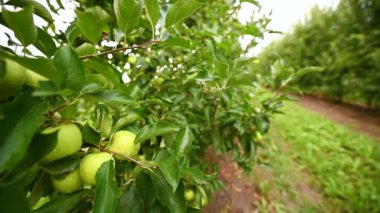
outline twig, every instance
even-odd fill
[[[117,152],[112,151],[102,148],[100,148],[100,152],[101,151],[107,152],[111,154],[117,155],[131,161],[144,168],[149,169],[156,169],[156,166],[154,165],[150,165],[146,164],[134,159],[127,155],[122,154]]]
[[[121,51],[124,51],[130,49],[140,48],[144,48],[151,45],[158,43],[160,42],[157,40],[152,40],[141,44],[130,46],[118,48],[107,51],[101,52],[101,53],[86,55],[81,56],[80,59],[86,59],[95,57],[100,56],[106,55],[110,53]]]

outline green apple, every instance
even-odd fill
[[[71,193],[80,189],[82,185],[82,181],[80,177],[79,171],[80,170],[76,169],[67,174],[55,176],[52,176],[51,180],[53,188],[59,192],[64,193]]]
[[[263,140],[263,137],[260,132],[257,131],[256,134],[256,140],[260,142]]]
[[[195,194],[193,190],[191,189],[186,189],[184,193],[184,196],[187,201],[189,201],[189,202],[194,200],[195,196]]]
[[[80,176],[84,183],[88,184],[89,185],[95,185],[96,183],[96,174],[99,169],[103,163],[108,161],[110,160],[114,161],[112,155],[106,152],[101,152],[99,153],[94,153],[88,154],[84,157],[80,163],[79,168],[79,170]]]
[[[40,84],[41,81],[48,81],[49,79],[39,74],[27,69],[26,72],[26,79],[25,84],[35,88],[38,88]]]
[[[3,60],[5,61],[0,61],[0,63],[1,63],[5,62],[3,67],[5,68],[5,74],[2,76],[0,76],[0,100],[3,100],[9,97],[16,95],[21,89],[26,79],[26,74],[25,76],[26,69],[22,66],[15,62],[7,59]]]
[[[134,157],[137,156],[140,149],[140,143],[135,144],[134,142],[136,137],[137,136],[133,133],[129,131],[123,130],[119,130],[121,131],[118,131],[113,135],[111,139],[111,143],[108,148],[108,150],[124,155],[126,155],[130,157]],[[117,156],[115,156],[119,159],[126,159]]]
[[[42,163],[46,163],[66,157],[71,155],[79,151],[82,145],[82,135],[80,130],[76,125],[72,124],[68,124],[59,126],[56,127],[48,128],[42,131],[43,134],[49,134],[58,131],[57,138],[57,140],[55,148],[42,159]]]

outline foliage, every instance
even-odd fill
[[[260,64],[257,69],[261,71],[271,78],[282,79],[282,77],[277,75],[287,76],[288,69],[280,74],[274,72],[272,64],[281,59],[285,65],[294,69],[291,73],[303,68],[312,67],[321,67],[322,71],[312,73],[298,79],[293,85],[298,86],[302,90],[309,93],[320,94],[332,99],[340,101],[345,101],[364,102],[369,106],[378,106],[380,102],[380,90],[378,82],[380,81],[380,66],[379,62],[380,50],[380,20],[379,16],[380,12],[380,5],[379,1],[371,0],[342,0],[336,9],[329,8],[325,9],[314,7],[304,22],[297,24],[291,32],[285,35],[282,39],[271,44],[260,54]]]
[[[379,177],[380,167],[378,163],[380,154],[380,147],[378,143],[357,133],[355,133],[316,114],[300,108],[293,103],[283,108],[287,113],[287,117],[280,115],[273,118],[273,131],[278,131],[281,139],[286,143],[290,153],[289,157],[294,159],[300,167],[311,173],[317,180],[315,185],[316,189],[321,188],[329,205],[323,206],[331,208],[328,212],[378,212],[380,204],[379,194],[380,190],[380,181]],[[271,156],[280,159],[285,155],[276,153]],[[281,175],[275,175],[280,178],[284,173]]]
[[[66,7],[62,5],[51,5],[49,0],[43,4],[30,0],[26,1],[10,0],[1,9],[0,23],[14,32],[17,39],[9,38],[10,47],[17,46],[18,53],[6,47],[0,47],[1,67],[0,78],[10,71],[4,59],[9,59],[40,75],[41,79],[35,86],[25,85],[16,95],[0,101],[0,134],[2,138],[0,148],[0,195],[5,195],[7,191],[13,191],[13,195],[1,200],[1,205],[10,208],[19,208],[16,212],[26,212],[32,209],[37,212],[78,211],[109,212],[113,210],[120,212],[184,212],[201,208],[210,193],[217,185],[215,168],[203,162],[203,151],[211,145],[219,152],[233,152],[235,160],[246,169],[250,168],[255,158],[255,148],[258,142],[254,135],[268,132],[270,115],[276,111],[284,97],[280,96],[260,98],[260,87],[250,69],[251,58],[242,57],[249,50],[243,50],[237,40],[244,34],[262,35],[268,19],[258,19],[246,24],[238,23],[236,14],[242,5],[238,2],[221,0],[200,2],[195,0],[163,1],[152,0],[76,1],[76,17],[64,33],[56,31],[52,17]],[[50,176],[58,177],[76,169],[84,155],[100,152],[111,153],[127,160],[122,161],[115,158],[115,166],[110,161],[103,163],[96,175],[96,186],[85,186],[80,190],[70,194],[60,194],[50,186]],[[46,164],[40,160],[56,146],[57,134],[39,134],[43,129],[70,123],[80,127],[84,142],[81,151],[69,156]],[[142,145],[138,157],[120,155],[107,149],[113,134],[119,130],[127,130],[136,134],[135,143]],[[185,189],[193,189],[196,193],[194,201],[185,202],[184,195]],[[47,22],[46,26],[36,26],[33,21],[35,15]],[[31,45],[39,50],[39,54],[30,50]]]

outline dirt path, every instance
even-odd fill
[[[334,121],[344,125],[359,132],[366,134],[368,136],[376,138],[380,138],[380,111],[368,109],[358,106],[346,104],[337,103],[329,102],[324,100],[309,96],[299,96],[299,104],[304,107],[327,117]]]

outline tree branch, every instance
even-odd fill
[[[161,41],[155,40],[151,40],[144,43],[136,45],[124,47],[118,48],[111,50],[99,53],[94,54],[86,55],[81,56],[80,59],[86,59],[95,57],[100,56],[106,55],[110,53],[121,51],[124,51],[130,49],[140,48],[144,48],[148,46],[153,45],[160,42]]]
[[[122,154],[117,152],[112,151],[102,148],[100,148],[100,151],[108,152],[108,153],[116,155],[124,158],[131,161],[144,168],[149,169],[156,169],[156,166],[154,165],[150,165],[146,164],[134,159],[127,155]]]

